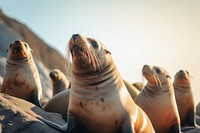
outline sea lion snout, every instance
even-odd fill
[[[184,71],[182,70],[180,70],[179,73],[184,73]]]
[[[17,40],[13,43],[17,45],[22,45],[22,41],[21,40]]]
[[[75,41],[78,36],[81,36],[78,34],[73,34],[72,37],[73,40]]]
[[[51,77],[49,78],[55,79],[57,76],[57,72],[53,71],[54,72],[50,72],[49,76]]]
[[[17,40],[13,42],[12,45],[13,49],[22,50],[22,49],[25,44],[20,40]]]
[[[148,65],[144,65],[142,69],[142,72],[144,76],[146,76],[150,74],[151,73],[150,66]]]

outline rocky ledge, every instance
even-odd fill
[[[36,118],[36,117],[40,117],[53,121],[58,124],[63,125],[65,122],[62,118],[60,114],[54,113],[45,112],[45,111],[37,107],[33,104],[21,99],[17,98],[4,94],[0,93],[0,132],[5,133],[58,133],[60,132],[56,130],[45,124]]]

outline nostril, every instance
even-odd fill
[[[16,46],[20,46],[21,45],[21,41],[20,40],[16,40],[14,43],[18,45]]]
[[[181,70],[178,72],[182,73],[185,71]]]
[[[76,38],[80,35],[78,34],[73,34],[72,37],[75,42]]]
[[[145,64],[143,67],[144,68],[149,66]]]

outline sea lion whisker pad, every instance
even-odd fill
[[[32,51],[28,44],[19,40],[14,41],[16,42],[11,43],[7,51],[7,56],[6,71],[4,77],[3,83],[1,88],[1,92],[4,93],[20,98],[21,98],[33,103],[38,106],[41,107],[40,101],[42,97],[42,90],[41,83],[38,71],[33,59],[32,55]]]
[[[141,108],[137,106],[131,97],[119,73],[112,57],[105,46],[97,40],[89,38],[76,34],[70,38],[68,47],[71,52],[72,56],[72,67],[71,86],[68,109],[67,113],[67,124],[64,126],[60,126],[52,122],[42,118],[37,118],[49,125],[63,132],[88,133],[114,133],[118,132],[123,133],[154,133],[154,130],[150,121],[145,112],[141,110]],[[87,51],[85,55],[83,51]],[[73,47],[77,44],[76,48]]]

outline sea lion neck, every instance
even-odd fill
[[[173,86],[175,91],[176,90],[182,92],[191,92],[192,91],[192,87],[191,84],[184,85],[178,84],[177,85],[174,81]]]
[[[12,58],[8,58],[6,65],[6,69],[8,72],[12,72],[16,71],[16,68],[21,69],[21,68],[25,68],[25,66],[29,66],[26,68],[30,68],[29,67],[34,71],[35,71],[36,67],[35,65],[31,54],[30,54],[27,56],[28,57],[20,60],[13,60]]]
[[[79,87],[77,88],[82,88],[90,90],[95,90],[99,89],[108,88],[112,86],[115,86],[117,83],[121,78],[119,75],[119,73],[113,61],[109,63],[107,63],[102,65],[103,67],[102,71],[94,71],[80,70],[72,71],[72,77],[74,82],[72,83],[72,87],[75,86]],[[120,85],[122,84],[117,84]],[[113,82],[114,81],[116,82]]]

